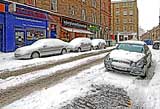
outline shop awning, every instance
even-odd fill
[[[87,30],[78,29],[65,27],[61,27],[65,30],[71,32],[79,33],[90,34],[95,34]]]

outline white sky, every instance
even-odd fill
[[[136,0],[138,1],[139,17],[139,26],[146,30],[149,30],[153,28],[153,27],[158,25],[159,23],[159,12],[160,4],[160,0]],[[119,0],[111,0],[114,1],[121,1]]]
[[[160,0],[136,0],[138,1],[139,17],[139,26],[146,30],[152,29],[153,27],[158,25],[159,23],[159,12],[160,4]]]

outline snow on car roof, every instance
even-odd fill
[[[136,44],[145,45],[146,43],[142,41],[138,41],[129,40],[125,41],[118,42],[120,43],[127,43]]]

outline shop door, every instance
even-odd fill
[[[21,30],[16,30],[15,33],[15,39],[16,43],[15,41],[16,45],[16,49],[17,48],[24,46],[25,46],[25,32]]]
[[[0,51],[2,51],[2,43],[3,39],[2,41],[3,35],[3,26],[4,25],[0,24]]]

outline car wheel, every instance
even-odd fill
[[[66,49],[62,49],[61,54],[66,54],[67,52],[67,50]]]
[[[36,58],[40,58],[40,54],[37,52],[33,52],[31,55],[32,60],[33,59]]]
[[[93,46],[91,46],[90,51],[94,49]]]
[[[78,52],[81,52],[81,48],[78,48]]]
[[[144,68],[144,72],[143,75],[139,76],[144,79],[147,75],[147,72]]]

